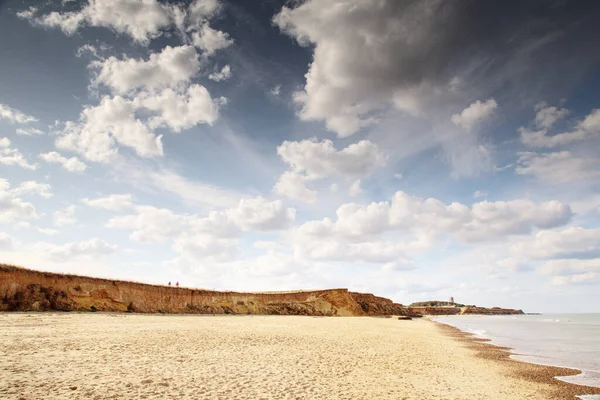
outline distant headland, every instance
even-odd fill
[[[89,311],[184,314],[295,315],[330,316],[383,316],[392,315],[412,317],[432,315],[483,314],[523,314],[522,310],[480,307],[449,302],[433,301],[416,303],[406,306],[372,294],[352,292],[344,288],[316,290],[277,292],[247,292],[219,291],[166,286],[65,274],[37,271],[0,263],[0,311]]]

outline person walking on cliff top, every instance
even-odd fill
[[[168,285],[171,286],[171,281],[170,282],[169,280]]]
[[[176,287],[179,287],[179,283],[178,280],[176,283]]]

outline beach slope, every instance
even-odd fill
[[[82,399],[131,398],[282,399],[400,399],[408,400],[439,399],[499,399],[564,399],[552,383],[519,374],[510,364],[484,356],[467,341],[450,336],[439,325],[427,320],[400,321],[390,318],[350,317],[334,318],[299,316],[219,316],[80,313],[0,313],[3,339],[0,343],[0,398],[16,399],[51,398]]]

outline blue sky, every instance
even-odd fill
[[[600,8],[595,2],[530,1],[524,4],[432,1],[340,0],[298,2],[201,0],[171,3],[148,0],[109,0],[34,2],[8,0],[0,5],[0,250],[1,261],[36,269],[159,283],[178,281],[185,286],[252,291],[341,287],[376,293],[402,303],[453,296],[459,302],[522,308],[528,311],[598,312],[600,281],[600,133],[598,19]]]

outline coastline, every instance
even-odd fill
[[[436,325],[443,334],[459,342],[464,343],[466,347],[475,351],[477,357],[496,362],[505,367],[510,375],[528,381],[551,386],[551,396],[548,400],[581,400],[579,396],[600,395],[600,388],[570,383],[557,378],[561,377],[579,375],[582,371],[577,369],[542,365],[511,358],[511,355],[516,355],[511,348],[499,346],[492,344],[490,339],[480,338],[471,333],[463,331],[453,326],[440,322],[429,320]]]

